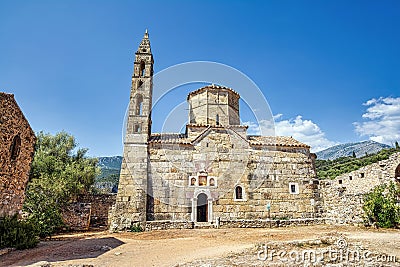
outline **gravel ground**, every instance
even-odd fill
[[[135,233],[120,233],[96,232],[80,233],[57,236],[52,240],[41,242],[37,248],[20,251],[12,251],[0,256],[0,266],[41,266],[45,267],[60,266],[80,267],[103,266],[198,266],[206,267],[225,266],[400,266],[400,230],[369,229],[353,227],[339,227],[324,225],[318,226],[296,227],[265,229],[206,229],[184,230],[169,230]],[[397,262],[387,262],[395,257]],[[345,260],[348,252],[349,260]]]

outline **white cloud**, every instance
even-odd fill
[[[390,97],[385,98],[381,97],[378,99],[373,99],[369,100],[365,103],[363,105],[368,107],[366,111],[362,116],[364,121],[354,123],[356,133],[357,133],[361,136],[368,136],[370,140],[391,145],[396,141],[400,141],[400,97],[396,98]]]
[[[278,114],[274,116],[275,124],[275,135],[280,136],[291,136],[299,141],[311,146],[311,151],[314,152],[322,150],[337,144],[337,143],[329,140],[325,137],[325,133],[321,130],[317,124],[310,120],[304,120],[302,116],[298,116],[294,119],[284,120],[282,118],[282,114]],[[248,134],[260,134],[260,128],[263,135],[265,135],[264,132],[269,132],[270,126],[271,124],[266,121],[260,121],[258,125],[252,121],[243,123],[249,126]]]

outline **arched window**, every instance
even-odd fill
[[[133,128],[133,132],[136,133],[141,133],[141,124],[134,124]]]
[[[140,77],[144,77],[145,75],[145,63],[142,61],[141,60],[140,66],[140,70],[139,75]]]
[[[215,186],[215,179],[214,178],[210,178],[209,183],[210,186]]]
[[[191,184],[191,186],[195,186],[196,182],[196,178],[192,177],[194,178],[191,178],[190,186]]]
[[[399,164],[396,169],[395,172],[395,178],[400,180],[400,164]]]
[[[143,81],[139,80],[137,84],[137,89],[138,89],[143,85]]]
[[[13,160],[17,159],[18,155],[19,155],[21,143],[21,139],[19,135],[16,135],[13,139],[10,149],[10,156],[11,160]]]
[[[143,109],[143,99],[142,95],[138,94],[137,96],[136,94],[135,101],[135,115],[142,115]]]
[[[243,199],[243,190],[241,186],[237,186],[235,189],[235,199]]]
[[[216,118],[216,125],[219,125],[220,124],[219,120],[219,116],[217,113]]]

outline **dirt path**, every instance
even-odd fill
[[[97,266],[178,266],[185,263],[201,260],[208,260],[216,258],[226,258],[230,255],[244,253],[253,249],[263,243],[270,242],[283,242],[297,240],[309,240],[318,238],[322,236],[342,234],[352,243],[359,243],[375,251],[397,256],[400,262],[400,230],[368,230],[352,227],[314,226],[312,227],[296,227],[268,229],[218,229],[172,230],[156,231],[140,233],[125,233],[109,234],[105,232],[60,236],[58,240],[42,242],[37,248],[23,251],[15,251],[0,257],[0,266],[45,266],[43,262],[47,262],[54,266],[82,266],[83,264]],[[257,261],[256,254],[247,256],[252,260]]]

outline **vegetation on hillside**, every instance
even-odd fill
[[[115,156],[111,157],[100,157],[99,160],[98,165],[100,168],[101,172],[96,176],[94,186],[97,192],[101,194],[116,193],[118,189],[118,185],[121,168],[122,160],[122,156]]]
[[[350,172],[358,169],[364,166],[384,160],[388,159],[390,155],[396,152],[400,152],[400,148],[395,148],[384,149],[377,153],[376,154],[366,155],[360,158],[350,157],[341,157],[334,160],[316,160],[317,175],[319,179],[333,179],[342,174]]]
[[[101,194],[116,193],[118,189],[119,178],[120,172],[119,170],[112,170],[110,171],[102,169],[101,172],[102,172],[101,176],[97,176],[95,179],[95,184],[94,184],[96,192]]]
[[[400,190],[397,185],[392,182],[388,184],[384,184],[376,186],[372,191],[365,196],[363,209],[365,214],[365,223],[371,225],[375,225],[379,227],[388,228],[392,228],[397,226],[400,222],[400,206],[396,203],[400,195]]]
[[[37,141],[35,147],[35,153],[32,165],[29,183],[26,192],[26,199],[24,205],[24,211],[29,213],[28,219],[36,226],[40,237],[50,236],[56,231],[64,226],[61,214],[63,207],[76,198],[78,194],[88,193],[91,189],[98,171],[96,159],[86,157],[87,149],[77,148],[77,144],[74,137],[64,132],[57,133],[55,136],[41,132],[37,134]]]

